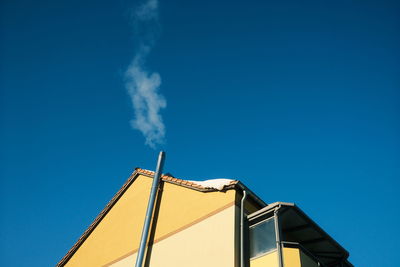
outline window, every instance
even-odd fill
[[[270,218],[262,222],[250,227],[249,231],[250,247],[250,258],[253,258],[270,251],[276,249],[276,238],[275,231],[274,218]]]

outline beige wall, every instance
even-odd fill
[[[228,208],[181,231],[153,245],[152,254],[150,264],[151,267],[179,266],[184,267],[234,267],[234,205]],[[113,267],[130,267],[134,266],[137,254],[136,253],[108,266]]]

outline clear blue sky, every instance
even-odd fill
[[[356,266],[398,266],[399,209],[400,141],[400,6],[398,2],[381,0],[289,1],[160,0],[160,35],[146,63],[148,69],[159,73],[163,81],[159,91],[167,99],[167,108],[161,112],[167,130],[164,148],[167,152],[165,171],[182,178],[199,179],[227,177],[239,179],[267,202],[284,201],[296,203],[351,253],[350,261]],[[136,52],[138,38],[132,30],[131,13],[136,1],[38,1],[2,0],[0,6],[0,152],[0,266],[53,266],[59,261],[125,181],[136,166],[154,170],[158,151],[145,146],[142,134],[131,128],[129,122],[133,117],[133,109],[124,85],[124,73]]]

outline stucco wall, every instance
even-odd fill
[[[318,264],[312,259],[307,255],[297,248],[284,248],[283,250],[284,264],[285,267],[318,267]]]
[[[314,261],[308,256],[302,252],[297,248],[283,248],[283,262],[285,267],[318,267],[318,264]],[[276,251],[264,255],[250,261],[250,267],[278,267],[278,255]]]
[[[179,232],[174,234],[167,238],[153,245],[151,256],[150,265],[152,267],[179,266],[184,267],[202,267],[206,266],[211,267],[234,267],[234,206],[230,207]],[[130,267],[134,266],[137,254],[136,253],[108,266],[113,267]]]
[[[284,266],[287,267],[301,267],[300,256],[300,254],[299,249],[295,248],[283,248],[283,256]]]
[[[106,265],[133,254],[137,251],[139,243],[152,180],[153,179],[140,174],[106,216],[99,224],[72,257],[65,266],[71,267],[75,266],[80,267],[97,267]],[[189,226],[196,222],[201,221],[231,206],[233,207],[235,198],[235,190],[229,190],[226,192],[210,192],[204,193],[169,183],[164,183],[160,205],[158,211],[158,220],[154,238],[156,243],[168,238],[177,231]],[[234,219],[232,214],[232,223]],[[176,247],[172,249],[180,249]],[[233,235],[234,231],[231,229]]]

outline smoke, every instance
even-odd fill
[[[142,4],[142,5],[138,7],[135,13],[136,18],[139,20],[146,21],[154,19],[157,20],[158,18],[158,0],[147,0],[147,1]]]
[[[158,0],[147,0],[135,10],[133,19],[135,31],[139,41],[139,48],[131,63],[125,73],[125,77],[126,81],[125,86],[131,99],[134,110],[134,119],[130,121],[132,128],[140,131],[145,136],[145,144],[154,149],[156,146],[164,143],[165,135],[165,126],[160,113],[163,108],[166,108],[166,100],[158,91],[161,84],[161,76],[156,72],[149,72],[145,67],[147,57],[155,43],[158,27]]]

